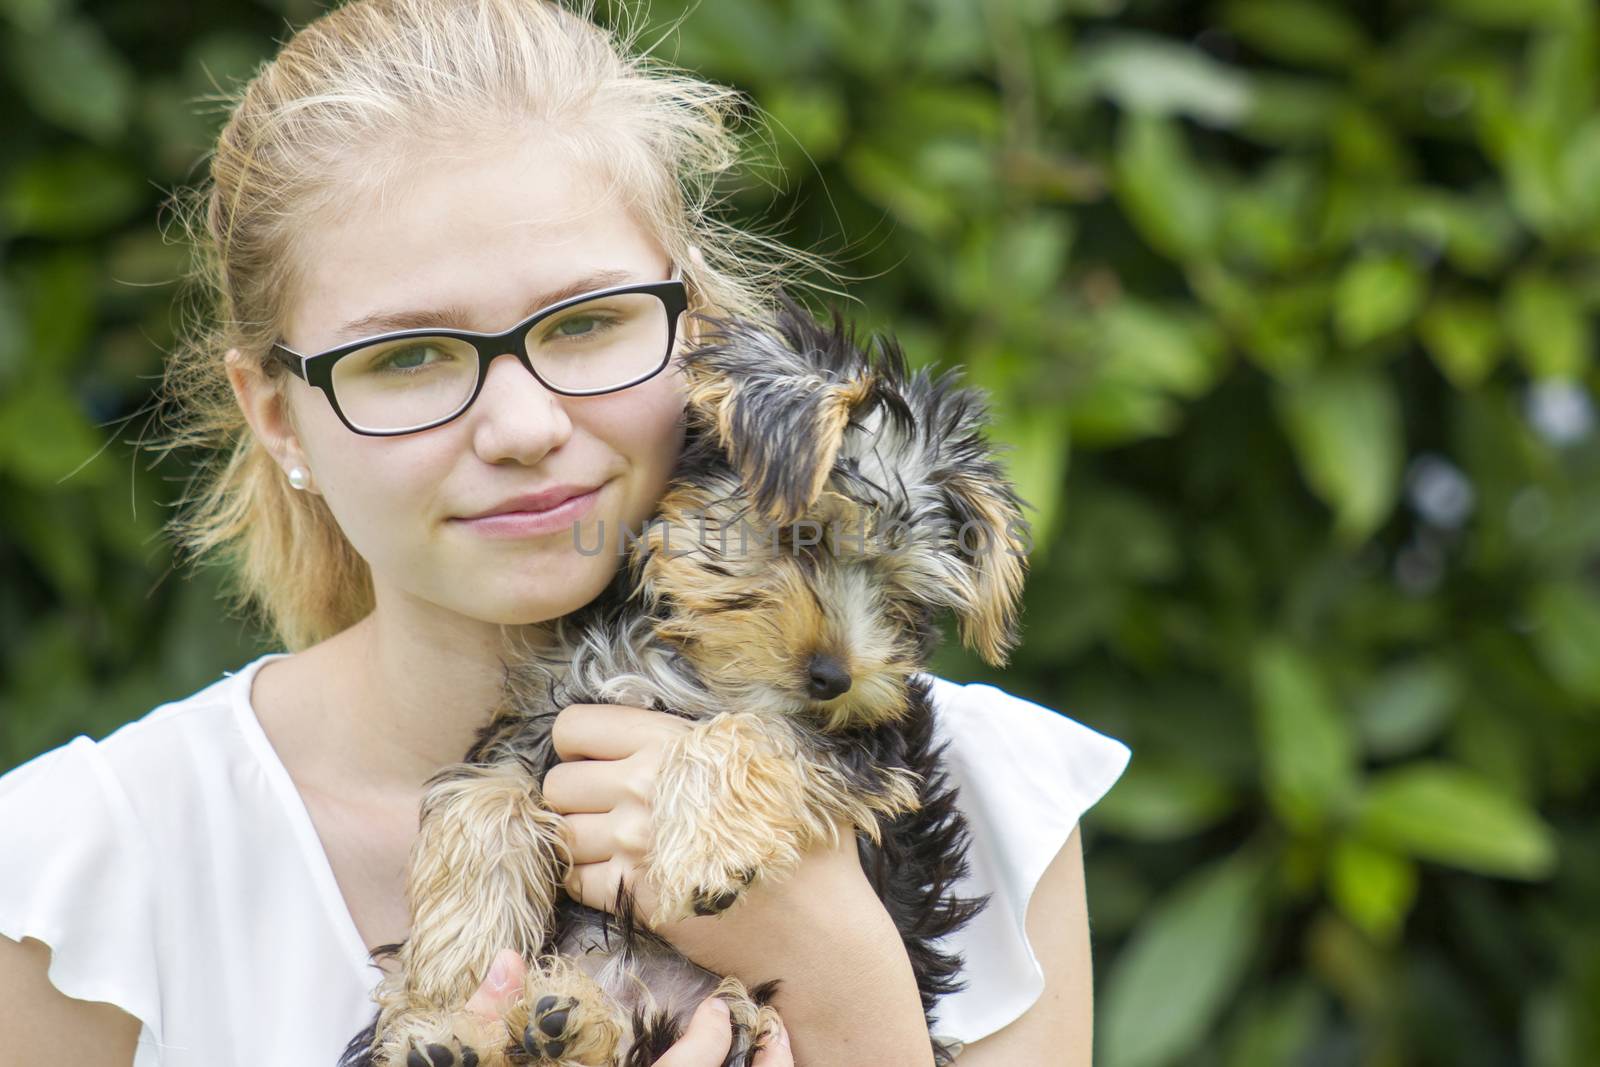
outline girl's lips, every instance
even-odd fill
[[[499,538],[522,538],[542,536],[571,527],[591,511],[608,482],[583,495],[571,498],[550,509],[542,511],[515,511],[474,518],[459,518],[452,521],[483,536]]]

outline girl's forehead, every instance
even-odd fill
[[[613,192],[583,169],[524,150],[469,159],[447,158],[383,189],[381,194],[351,197],[306,231],[299,255],[301,283],[296,287],[285,334],[314,349],[332,347],[342,324],[392,311],[421,311],[441,307],[466,308],[482,321],[461,323],[461,328],[485,330],[517,321],[531,294],[556,290],[579,277],[609,271],[633,271],[646,281],[659,271],[664,255]]]

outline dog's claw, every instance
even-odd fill
[[[408,1052],[406,1059],[406,1067],[477,1067],[480,1060],[476,1050],[469,1046],[462,1046],[457,1050],[439,1043],[429,1043],[424,1049],[413,1045]]]
[[[739,894],[737,890],[728,890],[715,894],[705,890],[698,890],[692,896],[693,912],[700,917],[719,914],[729,908],[737,901]]]

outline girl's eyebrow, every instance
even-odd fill
[[[335,340],[354,339],[386,332],[418,328],[465,329],[462,324],[469,320],[471,313],[458,306],[447,306],[438,309],[411,311],[382,312],[365,315],[344,323],[335,334]],[[520,317],[525,318],[543,308],[586,292],[629,283],[635,279],[630,271],[610,269],[593,272],[578,278],[555,290],[539,295],[528,304]]]

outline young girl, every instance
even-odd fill
[[[178,531],[193,550],[221,552],[291,653],[270,655],[95,742],[82,736],[0,779],[0,1038],[10,1059],[95,1064],[332,1063],[373,1014],[371,948],[407,937],[403,879],[423,782],[465,753],[500,694],[508,635],[588,604],[615,573],[617,553],[577,550],[650,518],[683,440],[683,395],[672,346],[692,343],[693,318],[673,315],[675,292],[694,310],[768,318],[773,281],[811,258],[729,228],[710,217],[711,179],[737,160],[733,93],[647,59],[585,16],[539,0],[356,0],[303,28],[251,82],[222,131],[192,221],[215,298],[214,315],[175,355],[168,381],[188,420],[182,440],[220,450]],[[934,681],[938,727],[973,838],[965,895],[991,894],[988,907],[956,936],[968,986],[938,1002],[936,1033],[963,1043],[963,1065],[1090,1063],[1091,972],[1077,820],[1119,777],[1130,755],[1122,744],[994,687]],[[693,960],[752,985],[776,977],[787,1040],[763,1053],[762,1067],[933,1063],[910,961],[850,846],[811,853],[789,881],[755,887],[730,911],[661,928]],[[609,909],[619,876],[631,886],[647,840],[658,753],[683,722],[638,707],[566,707],[554,725],[561,765],[542,782],[545,801],[564,818],[575,860],[566,890],[587,905]],[[727,1021],[708,1000],[662,1065],[715,1067],[729,1049]],[[468,1007],[494,1021],[521,995],[522,958],[501,950]],[[604,359],[562,364],[556,346],[605,326],[625,296],[630,326]],[[379,335],[421,329],[509,333],[489,360],[448,341],[397,344]]]

